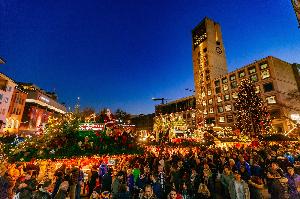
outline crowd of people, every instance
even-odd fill
[[[190,148],[162,147],[147,147],[143,155],[132,155],[102,156],[92,160],[88,158],[84,161],[76,161],[70,162],[62,160],[57,168],[53,167],[47,169],[41,178],[42,166],[37,160],[31,163],[0,163],[0,199],[9,199],[13,198],[26,199],[66,199],[92,198],[135,199],[212,199],[220,197],[226,199],[260,199],[265,198],[264,191],[268,192],[272,199],[300,199],[300,145],[294,143],[282,146],[240,147],[222,148],[212,147],[202,148],[194,147]]]

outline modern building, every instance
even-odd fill
[[[192,30],[192,53],[195,89],[195,95],[186,98],[182,98],[166,104],[159,105],[155,107],[156,119],[164,120],[172,115],[179,115],[192,128],[210,127],[214,129],[222,129],[230,127],[234,130],[235,117],[236,111],[234,105],[237,98],[237,91],[240,81],[245,78],[249,78],[255,85],[257,94],[262,98],[270,113],[272,120],[273,129],[279,133],[289,133],[295,126],[295,122],[300,122],[300,106],[299,99],[293,100],[289,99],[289,94],[295,92],[299,93],[300,89],[300,64],[291,64],[274,57],[270,56],[255,61],[247,65],[228,73],[225,52],[220,25],[212,20],[206,17]]]
[[[234,102],[237,97],[237,88],[241,80],[248,77],[255,84],[257,93],[261,96],[268,108],[271,115],[273,127],[279,132],[287,132],[291,128],[289,120],[291,114],[298,114],[282,106],[283,104],[288,105],[287,96],[289,92],[299,91],[299,74],[293,65],[274,57],[269,56],[249,64],[232,72],[228,73],[227,70],[226,60],[220,25],[208,18],[204,18],[192,31],[192,51],[194,75],[196,106],[200,113],[196,117],[200,124],[224,127],[233,126],[235,119],[235,113]],[[297,108],[300,104],[294,104]]]
[[[135,125],[135,130],[138,131],[147,131],[152,132],[153,130],[153,122],[155,114],[154,113],[145,115],[143,114],[132,116],[131,120],[130,118],[131,124]]]
[[[188,96],[190,97],[181,98],[177,100],[169,102],[169,103],[157,105],[155,107],[155,120],[163,119],[164,120],[175,120],[173,128],[179,130],[195,129],[197,125],[196,124],[196,100],[195,96]],[[183,122],[176,122],[176,120],[179,121],[185,121]]]
[[[19,128],[21,123],[23,112],[24,111],[25,103],[27,97],[27,93],[18,88],[18,86],[16,86],[13,92],[12,98],[11,99],[9,108],[8,112],[6,116],[6,125],[4,129],[4,131],[10,133],[8,134],[18,133]]]
[[[0,134],[2,134],[4,133],[4,129],[6,122],[6,118],[9,108],[11,99],[13,95],[14,89],[15,88],[17,84],[11,79],[5,75],[1,73],[0,74]]]
[[[50,93],[43,90],[31,83],[18,83],[18,87],[25,92],[28,93],[23,114],[21,124],[19,130],[22,132],[28,132],[30,133],[39,131],[40,129],[44,127],[48,120],[49,116],[61,114],[65,114],[67,110],[65,106],[57,101],[57,95],[54,93]]]

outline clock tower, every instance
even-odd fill
[[[222,37],[221,29],[220,25],[212,20],[205,17],[192,31],[192,53],[194,76],[195,89],[196,107],[197,111],[199,111],[198,115],[201,116],[204,109],[204,104],[203,100],[205,100],[207,95],[212,95],[213,89],[212,80],[228,73],[227,68],[225,53]],[[203,125],[204,118],[199,117],[197,122],[200,126]]]

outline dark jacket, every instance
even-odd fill
[[[111,191],[112,179],[111,175],[108,173],[107,173],[103,176],[102,181],[102,187],[101,191],[103,192],[104,191],[109,191],[109,192]]]
[[[47,192],[43,190],[39,190],[33,194],[33,199],[51,199],[51,197],[50,193]]]
[[[34,179],[30,179],[28,180],[20,181],[16,184],[15,188],[16,186],[16,193],[17,193],[21,194],[19,195],[20,199],[32,199],[33,191],[37,190],[36,189],[37,181]],[[27,186],[23,188],[19,189],[19,185],[21,184],[23,183],[27,184]]]

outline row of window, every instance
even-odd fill
[[[217,109],[218,113],[228,112],[232,111],[234,107],[230,104],[229,104],[222,106],[221,104],[217,106]],[[269,104],[273,104],[277,103],[276,101],[276,97],[274,96],[268,96],[270,97],[266,97],[266,102]],[[213,114],[214,112],[214,107],[209,107],[208,110],[204,109],[204,114],[209,114],[207,113]],[[203,104],[207,105],[204,103],[203,103]]]
[[[263,84],[263,89],[265,93],[268,92],[273,91],[274,89],[273,84],[272,82],[268,82],[268,83]],[[215,89],[215,93],[217,94],[221,93],[221,91],[220,87],[216,87]],[[225,99],[223,100],[228,101],[230,100],[229,94],[225,94]],[[256,93],[260,93],[260,86],[256,86]],[[223,90],[226,91],[228,90],[228,85],[223,85]],[[212,93],[210,89],[208,89],[207,94],[208,96],[212,95]],[[235,92],[234,92],[231,94],[235,96],[231,97],[234,99],[238,97],[237,96]],[[205,97],[205,92],[202,92],[202,97]],[[231,88],[236,88],[237,86],[237,85],[236,83],[234,87]]]
[[[11,114],[20,115],[21,113],[21,109],[17,108],[13,108],[13,110]]]
[[[266,79],[270,77],[270,73],[267,62],[265,63],[260,65],[260,75],[262,80]],[[257,82],[258,80],[257,72],[255,66],[253,66],[248,68],[248,71],[250,78],[253,82]],[[236,76],[236,74],[234,74],[229,76],[231,88],[233,89],[237,87]],[[243,78],[247,75],[246,74],[244,70],[237,73],[238,78]],[[215,87],[220,87],[221,82],[220,80],[216,80],[215,83]],[[222,79],[222,84],[227,84],[228,82],[228,81],[227,77],[226,77]],[[223,90],[228,90],[228,84],[227,87],[223,87]]]

